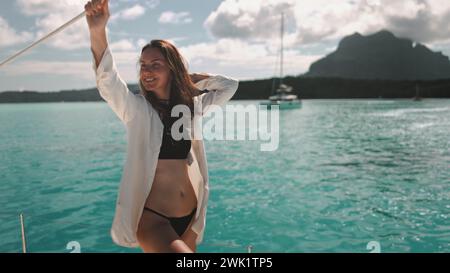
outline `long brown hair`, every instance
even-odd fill
[[[168,63],[172,75],[170,97],[170,105],[175,106],[173,105],[183,104],[189,107],[191,111],[191,117],[193,118],[194,105],[193,104],[193,98],[199,91],[190,78],[187,67],[187,63],[176,47],[171,43],[166,40],[151,40],[151,42],[144,46],[141,51],[141,55],[147,48],[158,48]],[[164,113],[166,108],[162,106],[153,92],[146,91],[139,77],[139,87],[141,93],[161,115],[171,114],[169,113]]]

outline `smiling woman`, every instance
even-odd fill
[[[193,114],[193,97],[199,95],[201,91],[195,86],[193,80],[200,80],[198,79],[192,79],[188,73],[184,59],[175,46],[164,40],[153,40],[142,48],[140,60],[140,74],[139,85],[141,92],[147,99],[151,103],[153,107],[161,112],[165,112],[165,106],[160,104],[161,100],[169,101],[170,105],[178,105],[180,104],[188,106]],[[203,78],[208,78],[210,75],[203,75]]]
[[[86,17],[89,28],[97,86],[102,97],[126,126],[128,139],[127,159],[122,177],[111,234],[113,241],[122,246],[131,247],[141,247],[144,252],[196,252],[196,247],[203,239],[209,190],[206,157],[203,141],[194,139],[190,128],[181,128],[189,133],[187,138],[177,139],[172,136],[172,127],[175,121],[171,114],[173,108],[180,105],[189,108],[194,128],[199,128],[198,119],[193,118],[197,115],[204,115],[211,105],[224,105],[236,92],[239,81],[225,76],[208,74],[189,74],[185,60],[174,45],[165,40],[153,40],[142,48],[139,64],[139,82],[140,92],[137,96],[131,92],[117,71],[107,37],[106,27],[110,14],[107,0],[100,1],[94,0],[85,5]]]

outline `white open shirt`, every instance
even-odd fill
[[[93,57],[93,68],[96,73],[96,81],[99,93],[126,127],[127,135],[127,152],[118,194],[114,219],[111,230],[112,239],[116,244],[127,247],[139,247],[136,237],[137,229],[144,206],[151,189],[154,177],[160,149],[162,141],[163,125],[157,112],[142,94],[133,94],[119,75],[109,47],[108,45],[97,69],[95,59]],[[202,243],[206,220],[206,215],[209,192],[207,163],[203,140],[193,140],[188,157],[188,173],[198,201],[196,214],[192,229],[197,235],[196,245]],[[234,78],[212,74],[209,78],[199,81],[194,85],[201,90],[206,89],[210,91],[194,98],[195,117],[204,115],[211,105],[224,106],[237,90],[239,82]],[[201,128],[201,119],[194,118],[192,128]]]

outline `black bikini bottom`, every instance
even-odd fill
[[[182,235],[186,230],[190,223],[192,218],[195,214],[197,208],[194,208],[192,212],[188,215],[181,217],[169,217],[162,214],[149,208],[145,207],[143,209],[154,213],[169,220],[169,221],[171,225],[179,236],[181,237]]]

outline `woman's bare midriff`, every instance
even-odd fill
[[[190,214],[197,205],[197,201],[195,193],[188,175],[188,167],[186,159],[164,159],[162,160],[158,160],[157,166],[151,190],[146,201],[145,207],[152,209],[169,217],[181,217]]]

